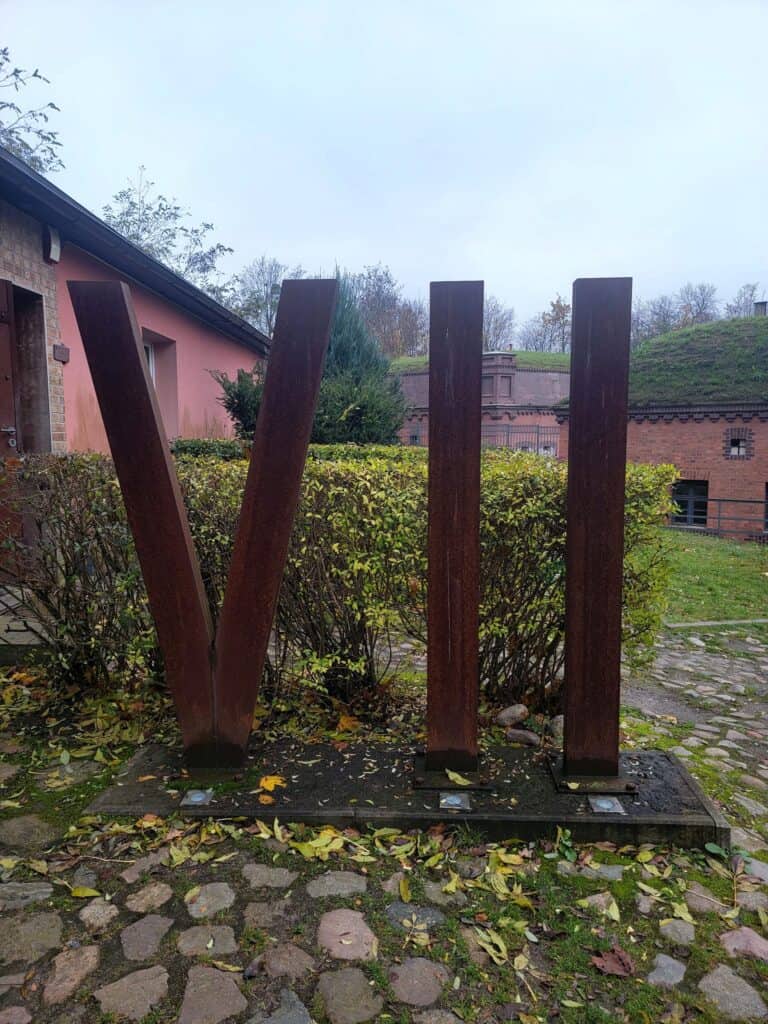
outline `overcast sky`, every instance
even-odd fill
[[[217,239],[234,247],[232,271],[262,252],[316,271],[386,262],[410,294],[426,296],[429,280],[483,278],[488,289],[528,318],[580,276],[631,275],[642,297],[677,288],[684,281],[712,280],[725,300],[746,280],[768,284],[768,2],[764,0],[526,0],[313,0],[205,0],[87,0],[0,0],[0,41],[21,66],[38,66],[51,80],[66,169],[53,177],[59,186],[97,213],[143,162],[157,185],[216,226]]]

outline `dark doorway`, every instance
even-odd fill
[[[708,490],[708,481],[701,481],[681,480],[674,485],[672,494],[676,509],[671,518],[673,525],[704,528],[707,524]]]
[[[51,438],[45,322],[42,296],[4,280],[0,284],[0,457],[25,452],[46,452],[51,450]]]

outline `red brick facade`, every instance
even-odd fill
[[[760,537],[766,530],[766,500],[768,496],[768,404],[759,406],[738,408],[730,407],[649,408],[631,411],[628,425],[627,456],[630,461],[674,465],[679,473],[681,482],[676,491],[681,511],[680,524],[741,536]],[[568,458],[568,420],[561,418],[560,457]]]

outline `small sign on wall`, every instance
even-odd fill
[[[69,363],[70,358],[70,348],[61,344],[53,344],[53,358],[63,364]]]

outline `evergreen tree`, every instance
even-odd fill
[[[405,403],[398,379],[388,376],[388,362],[376,340],[367,328],[355,300],[353,289],[347,276],[340,276],[338,301],[335,313],[311,440],[315,443],[393,443],[404,419]],[[240,370],[234,380],[219,371],[213,374],[223,391],[220,401],[234,422],[238,436],[250,439],[253,435],[263,390],[261,370],[257,367],[251,372]]]

